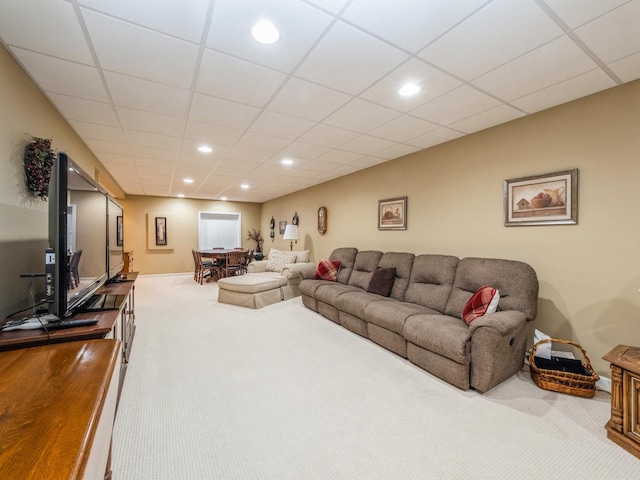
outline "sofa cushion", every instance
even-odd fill
[[[354,286],[358,287],[366,291],[371,280],[373,273],[378,265],[383,253],[379,251],[359,251],[356,256],[354,266],[348,284]]]
[[[266,265],[266,271],[276,272],[280,272],[284,266],[288,264],[295,263],[296,257],[297,256],[284,253],[270,254],[269,259]]]
[[[347,292],[361,292],[361,290],[354,286],[344,285],[337,282],[326,282],[326,284],[318,287],[315,291],[315,297],[317,301],[327,304],[335,308],[338,297]]]
[[[314,278],[317,280],[337,281],[339,270],[342,262],[321,259],[317,267]]]
[[[367,289],[367,292],[372,293],[386,297],[390,296],[393,286],[396,274],[396,267],[391,267],[387,268],[377,267],[373,274]]]
[[[341,267],[337,281],[343,284],[347,284],[354,266],[355,260],[358,250],[353,247],[342,247],[334,250],[329,256],[329,260],[336,260],[341,262]]]
[[[382,297],[373,293],[368,293],[359,289],[355,289],[354,291],[346,292],[337,297],[335,305],[338,310],[349,314],[362,320],[365,319],[365,309],[371,302],[398,303],[395,300],[387,297]]]
[[[445,309],[455,278],[459,258],[452,256],[429,254],[417,255],[414,260],[409,283],[404,297],[404,301],[428,307],[439,312],[443,313]]]
[[[378,266],[382,268],[387,268],[392,267],[396,269],[395,277],[390,296],[398,300],[404,300],[404,296],[409,283],[413,262],[415,258],[414,254],[402,252],[385,252],[379,262]]]
[[[295,255],[296,257],[296,262],[294,263],[306,263],[310,261],[310,250],[306,250],[302,251],[292,251],[288,253]]]
[[[470,341],[471,335],[469,327],[460,318],[439,314],[415,314],[406,319],[403,331],[404,338],[415,345],[450,359],[460,364],[469,364],[470,354]]]
[[[364,312],[364,320],[368,322],[391,331],[400,335],[402,334],[405,322],[409,316],[420,313],[430,313],[432,314],[439,313],[424,306],[403,302],[372,301],[366,306]]]
[[[472,296],[466,304],[462,312],[462,319],[469,325],[473,320],[486,314],[494,313],[497,309],[500,297],[498,290],[492,287],[486,286],[477,290]]]

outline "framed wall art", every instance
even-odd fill
[[[155,217],[155,241],[156,245],[161,246],[167,246],[167,221],[166,217]]]
[[[116,227],[117,230],[116,235],[116,240],[117,246],[123,246],[123,216],[117,216],[117,220]]]
[[[578,169],[568,170],[533,176],[505,180],[503,189],[504,213],[504,226],[563,224],[577,224],[578,202]]]
[[[325,234],[327,230],[327,211],[326,207],[320,207],[318,210],[317,218],[318,226],[318,232],[321,234]]]
[[[393,198],[378,201],[378,230],[407,230],[407,196],[403,197]]]

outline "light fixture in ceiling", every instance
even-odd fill
[[[184,178],[183,181],[183,183],[188,184],[193,184],[194,182],[195,181],[191,178]]]
[[[185,196],[185,195],[181,193],[176,195],[178,196],[176,197],[180,198],[184,198]]]
[[[261,19],[254,25],[251,31],[253,38],[260,43],[265,44],[272,44],[278,41],[280,34],[276,27],[274,26],[272,22],[266,19]]]
[[[398,93],[402,96],[409,97],[407,96],[412,96],[416,94],[420,91],[420,88],[417,84],[413,83],[405,83],[400,89]]]
[[[227,197],[224,196],[219,199],[222,201],[227,201]]]
[[[294,161],[293,160],[289,158],[284,158],[286,159],[282,159],[281,162],[282,165],[287,166],[293,165]]]
[[[241,184],[240,187],[245,190],[247,190],[251,187],[247,184]]]
[[[202,145],[198,147],[198,151],[202,153],[210,153],[213,151],[212,147],[211,147],[207,145]]]

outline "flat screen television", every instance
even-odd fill
[[[54,252],[54,266],[47,266],[53,274],[48,286],[53,291],[48,295],[49,312],[60,318],[68,316],[107,281],[109,272],[108,229],[108,195],[65,154],[61,152],[57,158],[51,180],[49,194],[49,243]]]

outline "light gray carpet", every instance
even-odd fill
[[[485,394],[454,388],[395,355],[304,308],[299,298],[257,310],[218,304],[216,284],[197,285],[188,275],[140,277],[136,285],[136,311],[137,331],[117,416],[113,440],[114,480],[163,479],[510,479],[637,479],[640,461],[607,439],[604,426],[609,417],[609,395],[599,391],[593,400],[539,390],[524,371]]]

